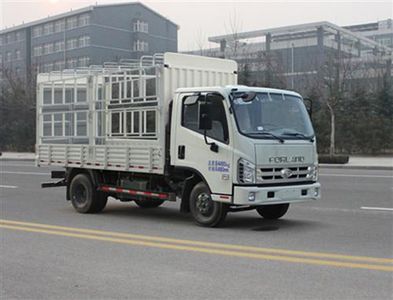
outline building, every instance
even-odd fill
[[[320,22],[265,29],[246,32],[235,32],[225,35],[210,37],[208,41],[219,44],[216,48],[193,51],[189,53],[218,57],[234,58],[239,64],[240,72],[243,76],[242,81],[247,84],[261,84],[279,87],[285,87],[301,91],[315,78],[329,78],[328,72],[335,73],[329,77],[334,77],[340,70],[326,70],[329,66],[338,65],[337,63],[350,65],[353,70],[353,77],[360,79],[365,79],[378,76],[388,68],[388,74],[392,73],[391,66],[393,43],[393,28],[392,19],[379,22],[342,27],[329,22]],[[243,78],[246,73],[247,78]]]
[[[67,68],[84,67],[91,65],[99,65],[105,62],[123,59],[135,59],[145,55],[168,51],[177,52],[177,25],[141,3],[136,2],[120,4],[91,6],[76,10],[6,29],[0,30],[0,57],[2,77],[6,71],[22,77],[30,72],[31,68],[40,72],[45,72]]]
[[[365,37],[373,40],[377,42],[382,45],[389,47],[393,49],[393,20],[391,19],[381,21],[372,23],[361,24],[359,25],[346,26],[342,27],[350,31],[355,32]]]

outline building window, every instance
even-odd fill
[[[85,47],[90,45],[90,37],[88,36],[81,36],[79,39],[79,47]]]
[[[133,31],[136,32],[141,32],[148,33],[148,23],[140,20],[138,20],[133,23]]]
[[[42,54],[44,55],[48,54],[48,48],[49,44],[44,44],[42,47]]]
[[[17,33],[16,31],[16,35],[15,38],[16,36],[16,41],[21,41],[22,39],[22,34],[19,30]]]
[[[84,15],[80,15],[79,18],[79,26],[84,26],[89,25],[90,21],[90,15],[86,14],[82,14]]]
[[[148,43],[144,41],[142,41],[138,40],[134,42],[133,47],[133,51],[138,52],[145,52],[149,51],[148,48]]]
[[[33,49],[33,56],[38,56],[42,55],[42,47],[40,46],[35,46]]]
[[[20,67],[16,67],[16,74],[19,75],[20,75],[21,71]]]
[[[383,30],[389,29],[392,28],[393,24],[393,23],[392,19],[386,19],[388,20],[379,21],[378,24],[378,29]]]
[[[21,58],[21,51],[19,50],[15,50],[15,58],[16,60],[20,60]]]
[[[54,51],[54,43],[48,43],[47,46],[48,50],[48,54],[55,52]]]
[[[56,61],[54,64],[54,70],[59,71],[63,70],[65,67],[65,63],[62,59],[61,61]]]
[[[3,36],[0,36],[0,46],[4,45],[3,44]]]
[[[2,54],[0,54],[0,63],[2,63]]]
[[[53,33],[53,23],[46,23],[43,27],[43,35],[48,35]]]
[[[7,43],[10,43],[14,41],[14,34],[13,33],[9,33],[8,35],[7,33],[6,40],[7,38]]]
[[[67,40],[67,50],[69,50],[74,49],[78,47],[78,39],[74,38],[75,39],[71,39]]]
[[[43,53],[44,55],[53,53],[53,43],[46,43],[48,44],[44,44],[43,49]]]
[[[42,69],[43,72],[51,72],[53,69],[53,63],[45,63],[47,64],[43,64]]]
[[[67,19],[67,29],[72,29],[77,27],[78,25],[78,20],[77,16],[73,16],[75,17],[71,17]]]
[[[71,59],[67,59],[67,68],[76,68],[78,63],[78,59],[76,58],[69,58]]]
[[[6,62],[10,62],[12,59],[12,54],[9,50],[6,54]]]
[[[40,26],[36,26],[33,28],[32,35],[34,37],[38,37],[42,35],[42,27]]]
[[[56,21],[54,25],[54,31],[57,32],[61,32],[65,30],[65,20],[58,20],[60,21]]]
[[[389,37],[385,37],[387,38],[382,38],[378,39],[378,42],[383,45],[386,46],[390,46],[392,43],[392,39]]]
[[[59,42],[55,42],[54,47],[54,52],[59,52],[64,51],[64,41],[57,41]]]
[[[89,66],[90,58],[87,56],[82,56],[84,57],[80,57],[79,60],[79,67],[87,67]]]

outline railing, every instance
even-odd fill
[[[102,66],[91,66],[87,68],[68,69],[61,71],[55,71],[40,75],[38,86],[38,108],[39,130],[38,135],[39,143],[92,144],[103,144],[106,140],[123,139],[157,139],[160,106],[158,66],[163,64],[163,54],[157,54],[153,56],[144,56],[138,60],[123,60],[118,63],[107,62]]]

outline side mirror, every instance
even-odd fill
[[[303,101],[307,111],[311,119],[312,115],[312,109],[313,103],[311,99],[309,98],[303,98]]]

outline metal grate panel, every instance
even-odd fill
[[[279,166],[259,166],[257,169],[257,183],[271,183],[292,182],[297,182],[306,181],[310,179],[312,174],[312,165],[300,165],[298,166],[285,167]]]

